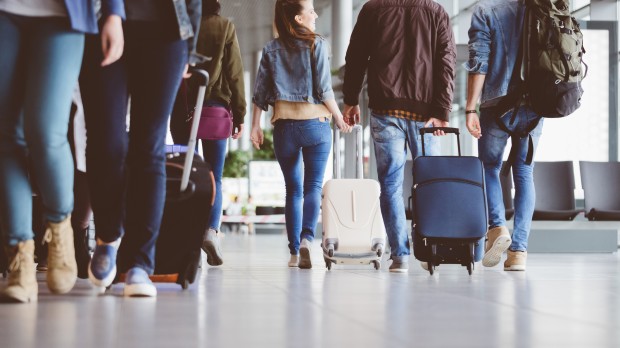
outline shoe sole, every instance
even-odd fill
[[[509,247],[512,241],[509,236],[499,236],[494,242],[492,247],[485,253],[482,262],[483,266],[488,267],[493,267],[497,265],[500,261],[503,254]]]
[[[300,248],[299,251],[300,255],[300,259],[298,267],[301,269],[311,269],[312,265],[310,255],[310,250],[307,248]]]
[[[5,294],[0,295],[0,303],[32,303],[37,302],[38,298],[38,293],[35,294],[30,296],[9,296]]]
[[[399,269],[401,268],[397,269],[396,268],[394,269],[389,269],[389,272],[396,273],[408,273],[408,269]]]
[[[526,266],[524,265],[515,265],[508,267],[504,267],[504,271],[524,271],[526,270]]]
[[[157,293],[156,287],[151,284],[132,284],[128,285],[126,284],[124,288],[124,292],[123,293],[125,297],[156,297]]]
[[[203,251],[207,254],[207,263],[212,266],[218,266],[223,264],[223,261],[221,255],[216,248],[214,243],[210,241],[203,241],[202,247]]]
[[[108,276],[103,279],[99,279],[94,276],[91,270],[91,265],[89,262],[88,271],[88,277],[92,284],[98,287],[101,287],[106,288],[110,286],[114,280],[116,276],[117,269],[115,265],[113,269]]]

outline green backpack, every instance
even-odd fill
[[[526,11],[523,30],[521,78],[524,82],[525,95],[534,111],[544,117],[563,117],[571,114],[579,107],[583,90],[580,83],[587,73],[587,65],[581,60],[585,51],[583,44],[583,37],[576,19],[571,16],[568,0],[525,0]],[[582,69],[582,63],[586,70]]]
[[[516,102],[509,124],[514,123],[520,105],[525,101],[539,116],[555,118],[567,116],[580,107],[583,90],[580,83],[587,73],[587,65],[581,60],[586,51],[583,47],[583,37],[576,19],[571,16],[568,0],[525,0],[525,8],[522,41],[512,78],[518,78],[521,82],[516,98]],[[496,124],[513,138],[529,138],[525,163],[529,165],[533,160],[533,140],[530,132],[537,127],[540,119],[530,123],[523,132],[515,133],[506,126],[501,119],[497,117]],[[502,175],[507,175],[517,156],[517,147],[513,144],[507,160],[502,169]],[[510,98],[509,103],[515,102]],[[586,69],[582,71],[582,64]]]

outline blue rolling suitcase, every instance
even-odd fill
[[[428,270],[432,276],[435,266],[442,264],[460,264],[466,267],[470,275],[476,261],[480,261],[483,255],[483,244],[488,225],[483,165],[479,158],[471,156],[461,156],[459,133],[458,128],[421,128],[423,155],[413,161],[413,184],[410,204],[413,203],[413,215],[412,230],[414,245],[414,255],[418,260],[428,262]],[[424,146],[424,134],[433,132],[440,129],[447,133],[454,133],[457,137],[459,156],[426,156]]]

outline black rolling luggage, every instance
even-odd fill
[[[166,198],[164,212],[156,247],[154,275],[150,278],[155,282],[174,282],[180,284],[184,290],[195,280],[200,262],[202,241],[207,228],[208,221],[215,195],[215,181],[209,164],[203,161],[201,157],[195,154],[197,132],[209,74],[202,70],[194,70],[191,77],[201,80],[188,143],[187,147],[174,145],[173,149],[186,148],[186,152],[169,152],[166,164]],[[121,242],[120,254],[123,249]]]
[[[428,270],[432,276],[435,266],[442,264],[460,264],[467,267],[469,274],[472,273],[474,263],[482,258],[484,237],[486,233],[488,224],[483,165],[479,158],[471,156],[461,156],[459,134],[458,128],[425,128],[421,130],[423,155],[413,161],[413,179],[412,196],[414,217],[412,227],[415,257],[419,260],[428,262]],[[457,136],[459,156],[425,156],[424,143],[424,135],[439,129],[447,133],[453,133]]]

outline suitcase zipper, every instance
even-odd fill
[[[456,182],[461,183],[468,184],[480,187],[484,187],[481,183],[469,180],[453,178],[448,178],[450,179],[434,179],[422,182],[423,183],[414,184],[413,187],[414,191],[418,186],[424,186],[440,182]]]

